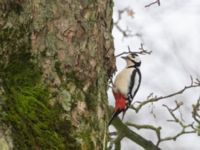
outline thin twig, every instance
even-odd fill
[[[177,104],[175,108],[172,109],[167,106],[168,105],[163,104],[164,107],[167,108],[168,112],[169,112],[173,119],[174,120],[169,120],[167,121],[179,123],[181,126],[184,126],[182,122],[183,121],[181,121],[175,116],[174,112],[182,106]]]
[[[134,127],[139,130],[142,129],[146,129],[153,130],[156,134],[159,141],[160,139],[160,135],[161,127],[155,127],[152,125],[147,125],[149,124],[144,125],[140,125],[133,123],[128,122],[126,123],[129,127],[130,126]]]
[[[118,57],[123,55],[126,54],[130,54],[130,52],[123,52],[119,54],[114,57]]]
[[[141,51],[135,53],[142,54],[142,55],[149,54],[149,55],[153,52],[151,51],[145,50],[144,48],[144,44],[142,43],[141,42],[139,50]]]
[[[159,141],[158,141],[157,145],[158,145],[162,142],[171,140],[175,141],[176,139],[182,135],[194,133],[196,132],[193,130],[189,131],[185,131],[185,128],[183,128],[180,132],[173,136],[168,137],[164,138]]]
[[[133,17],[133,11],[128,8],[125,8],[121,10],[118,10],[118,17],[117,21],[112,24],[122,33],[124,37],[132,37],[136,35],[132,34],[131,35],[131,31],[127,28],[129,27],[126,28],[128,29],[124,30],[119,26],[119,22],[122,18],[122,14],[126,11],[128,13],[132,12],[131,15],[132,13],[131,17]]]
[[[165,141],[174,140],[175,140],[182,135],[187,134],[195,133],[195,131],[193,127],[193,123],[189,124],[185,124],[182,122],[181,121],[174,113],[175,111],[179,110],[179,108],[184,104],[176,101],[175,100],[176,105],[175,108],[170,108],[166,105],[163,105],[169,112],[173,119],[172,120],[173,122],[177,122],[181,127],[182,128],[180,132],[176,133],[175,135],[162,138],[161,135],[161,129],[163,128],[159,127],[155,127],[152,125],[147,124],[143,125],[139,125],[134,123],[127,122],[126,124],[129,126],[135,127],[135,128],[139,130],[140,129],[147,129],[151,130],[155,132],[157,136],[157,141],[156,145],[159,146],[160,143]]]
[[[180,130],[182,131],[180,131],[173,136],[169,136],[164,138],[159,138],[161,139],[157,141],[157,145],[158,145],[162,142],[172,140],[176,141],[175,140],[182,135],[188,134],[195,133],[195,131],[193,127],[193,124],[195,123],[185,124],[176,116],[174,112],[178,110],[179,110],[179,109],[183,104],[184,103],[179,103],[176,101],[175,100],[176,105],[175,108],[170,108],[166,105],[163,105],[168,111],[172,117],[172,120],[169,121],[171,121],[179,124],[182,129]]]
[[[144,106],[149,103],[155,102],[165,99],[173,97],[177,95],[179,95],[186,91],[186,90],[197,87],[200,87],[200,82],[195,82],[193,83],[188,86],[186,86],[182,89],[178,91],[168,95],[164,96],[156,97],[158,96],[151,96],[150,100],[149,98],[145,101],[142,102],[136,107],[132,105],[129,107],[131,108],[137,112]],[[198,79],[195,80],[198,81]]]
[[[150,114],[152,114],[155,120],[156,117],[156,113],[155,115],[154,110],[155,107],[153,103],[152,102],[150,106],[151,108]]]
[[[122,33],[124,37],[131,37],[135,36],[135,34],[131,34],[131,32],[128,28],[125,30],[122,29],[119,25],[114,23],[115,27]]]
[[[127,54],[134,53],[142,55],[148,54],[149,55],[153,52],[151,51],[145,50],[142,43],[141,44],[141,48],[140,46],[139,51],[131,51],[129,45],[128,48],[128,52],[123,52],[115,56],[116,57],[123,56],[121,55]]]
[[[198,99],[196,104],[191,107],[193,107],[192,116],[197,123],[200,124],[200,113],[199,115],[200,111],[200,98]]]
[[[145,5],[146,8],[151,6],[152,5],[156,4],[157,3],[159,7],[160,5],[160,0],[157,0],[147,5]]]

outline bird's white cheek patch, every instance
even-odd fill
[[[140,58],[139,57],[135,57],[134,60],[136,62],[141,62]]]

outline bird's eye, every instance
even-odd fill
[[[134,57],[139,56],[137,54],[133,53],[131,54],[132,58],[136,58]]]

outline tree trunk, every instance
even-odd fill
[[[82,1],[74,0],[57,0],[53,1],[43,0],[0,0],[0,66],[0,149],[7,150],[11,149],[28,150],[47,150],[56,149],[60,150],[64,149],[85,150],[100,150],[105,149],[107,137],[107,121],[108,117],[107,94],[107,83],[115,68],[115,61],[113,53],[113,44],[111,35],[112,21],[112,0],[86,0]]]

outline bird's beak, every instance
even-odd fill
[[[126,60],[127,58],[127,56],[122,56],[121,58]]]

